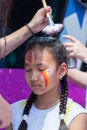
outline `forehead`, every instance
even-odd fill
[[[49,52],[51,51],[47,51],[49,50],[45,48],[43,49],[34,48],[26,52],[25,57],[25,61],[27,58],[28,61],[32,61],[31,60],[35,62],[39,61],[43,61],[44,60],[45,61],[49,61],[50,59],[50,61],[54,59],[51,53]]]

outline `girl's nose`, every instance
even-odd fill
[[[31,74],[31,81],[37,81],[38,79],[38,77],[39,75],[37,71],[33,71]]]

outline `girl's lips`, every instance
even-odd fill
[[[36,88],[40,87],[40,85],[31,85],[31,87]]]

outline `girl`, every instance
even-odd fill
[[[68,71],[67,62],[67,53],[65,48],[56,38],[48,37],[34,37],[34,38],[29,41],[28,40],[28,45],[25,51],[25,74],[26,80],[28,84],[32,91],[31,95],[30,95],[29,99],[25,100],[22,100],[17,102],[12,105],[12,113],[13,115],[12,120],[12,124],[6,129],[9,130],[13,130],[11,129],[18,130],[78,130],[76,129],[83,130],[87,130],[87,114],[86,110],[72,100],[72,99],[68,98],[68,94],[67,73],[67,69]]]

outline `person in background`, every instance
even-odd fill
[[[6,36],[4,36],[1,38],[0,39],[0,59],[6,56],[7,55],[22,44],[30,37],[35,34],[42,30],[48,23],[46,15],[48,11],[51,15],[52,10],[51,7],[47,6],[46,8],[42,8],[38,10],[32,19],[29,23],[18,30],[14,32],[13,33]],[[1,94],[0,95],[0,104],[1,102],[0,107],[0,128],[1,128],[5,127],[9,125],[11,121],[11,110],[10,106],[7,101],[3,98]],[[6,28],[7,26],[7,22],[8,14],[10,10],[11,5],[10,0],[1,0],[0,3],[0,18],[2,25],[2,26]],[[4,12],[2,11],[3,7],[5,9]],[[38,20],[37,18],[38,16]],[[5,107],[6,106],[8,107]]]
[[[69,55],[69,57],[79,58],[79,59],[87,64],[87,48],[78,40],[74,37],[69,35],[63,35],[63,37],[69,40],[69,42],[65,42],[64,45],[65,46],[67,51],[70,52]],[[79,85],[85,87],[87,86],[87,72],[84,72],[79,70],[75,68],[71,69],[68,69],[68,73],[67,74],[70,79]],[[87,96],[86,98],[86,110],[87,108]],[[87,89],[86,91],[86,97],[87,95]]]
[[[80,105],[73,101],[72,99],[68,98],[68,93],[67,72],[68,68],[67,61],[67,52],[63,44],[59,41],[58,42],[58,38],[48,37],[39,37],[33,36],[28,42],[27,40],[27,45],[25,51],[24,58],[24,62],[25,76],[27,83],[31,89],[32,91],[30,97],[26,100],[21,100],[16,102],[11,105],[12,111],[12,122],[8,128],[5,130],[10,130],[14,129],[15,130],[75,130],[79,129],[80,130],[87,130],[87,111]]]

